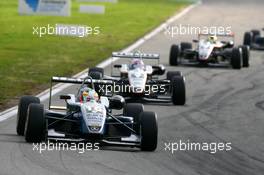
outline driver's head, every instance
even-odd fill
[[[134,70],[136,68],[140,68],[144,67],[144,62],[140,59],[133,59],[131,62],[131,66]]]
[[[98,101],[99,99],[99,97],[96,91],[90,88],[86,87],[82,89],[81,88],[81,92],[79,98],[79,99],[81,103],[85,103],[91,101]]]
[[[208,37],[208,41],[213,43],[217,41],[217,36],[213,35],[212,35]]]

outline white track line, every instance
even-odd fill
[[[126,48],[121,51],[123,52],[130,52],[137,48],[150,39],[159,33],[172,23],[187,13],[195,7],[201,4],[201,1],[198,1],[198,2],[189,6],[179,13],[169,19],[151,32],[146,35],[138,40],[134,43]],[[1,122],[11,117],[16,115],[17,113],[18,106],[14,106],[14,107],[8,109],[0,113],[0,122]],[[59,83],[53,87],[53,95],[57,94],[57,93],[62,91],[71,86],[70,84],[65,84]],[[111,64],[112,59],[113,60],[117,62],[118,58],[113,58],[115,59],[108,58],[108,59],[104,61],[97,65],[97,67],[105,68],[106,67]],[[39,97],[41,101],[46,101],[49,97],[49,88],[36,96]],[[82,78],[86,76],[88,71],[86,69],[81,72],[73,76],[74,77]]]

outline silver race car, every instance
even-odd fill
[[[111,80],[114,82],[114,86],[110,89],[111,93],[123,96],[127,102],[136,102],[134,101],[153,103],[169,103],[173,102],[174,105],[184,105],[186,100],[185,93],[185,80],[181,73],[177,71],[171,71],[167,72],[167,79],[159,79],[159,76],[165,75],[165,70],[164,66],[159,64],[159,54],[147,54],[138,52],[132,53],[127,53],[114,52],[112,55],[113,59],[118,58],[124,59],[125,58],[130,60],[130,63],[116,64],[111,66],[111,76],[106,76],[101,68],[93,68],[89,70],[89,75],[95,78],[102,78],[102,75],[104,80]],[[146,61],[151,61],[152,64],[157,60],[157,64],[151,65],[144,64],[143,60]],[[114,67],[118,69],[118,75],[113,75],[113,71]]]
[[[238,47],[234,47],[234,34],[213,34],[203,33],[198,35],[198,39],[193,41],[196,45],[193,49],[192,43],[184,42],[179,45],[171,45],[170,56],[169,61],[171,65],[175,66],[179,64],[190,63],[198,63],[203,65],[216,64],[222,64],[226,65],[229,64],[235,69],[239,69],[243,66],[244,67],[249,67],[249,47],[244,45]],[[221,37],[221,40],[217,39]]]
[[[66,105],[65,106],[52,106],[51,103],[52,85],[50,89],[50,99],[48,109],[44,109],[44,105],[40,103],[39,98],[31,96],[25,96],[20,99],[17,118],[17,135],[24,135],[27,142],[39,142],[48,140],[65,142],[63,141],[78,142],[96,142],[102,145],[120,146],[137,147],[144,151],[154,151],[157,146],[157,138],[158,130],[156,113],[144,111],[143,104],[125,104],[125,100],[120,96],[106,97],[98,95],[94,88],[95,85],[103,85],[112,84],[112,81],[94,80],[90,77],[82,79],[59,77],[53,77],[51,82],[62,83],[81,84],[76,95],[73,94],[61,95],[60,99],[65,101]],[[113,114],[112,109],[120,110],[123,109],[122,114]],[[62,110],[63,112],[58,112]]]

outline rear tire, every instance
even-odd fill
[[[255,42],[256,37],[260,36],[260,30],[254,29],[255,30],[251,30],[252,34],[253,41]]]
[[[232,53],[231,61],[231,65],[233,69],[241,69],[241,59],[242,55],[241,51],[242,52],[240,48],[233,48]]]
[[[90,68],[88,74],[92,79],[99,80],[103,79],[104,75],[104,69],[96,67],[92,67],[94,68]],[[103,94],[105,93],[100,91],[100,86],[97,84],[95,84],[94,86],[94,90],[99,94],[99,96],[105,95]]]
[[[255,43],[261,46],[264,46],[264,37],[258,36],[255,38]]]
[[[32,96],[22,96],[20,100],[18,105],[17,122],[16,130],[18,135],[22,136],[24,135],[25,125],[27,115],[28,107],[30,104],[35,103],[39,104],[40,103],[40,99],[36,97]]]
[[[172,101],[174,105],[185,105],[186,99],[186,95],[185,82],[183,77],[181,76],[174,76],[172,79],[171,84],[172,88],[171,86],[172,92]]]
[[[179,65],[178,64],[178,58],[180,53],[180,49],[178,45],[172,45],[170,51],[170,56],[169,61],[170,65],[175,66]]]
[[[252,38],[252,33],[250,32],[245,32],[244,37],[243,45],[251,46],[253,37]]]
[[[88,75],[92,77],[94,79],[103,79],[104,75],[104,69],[102,68],[96,67],[92,67],[94,68],[90,68],[88,72]]]
[[[140,115],[144,110],[144,106],[142,104],[136,103],[128,103],[130,104],[126,104],[123,110],[123,114],[124,116],[133,117],[133,121],[136,123],[133,128],[136,132],[136,134],[139,134],[140,129],[140,125],[139,121]]]
[[[158,129],[156,113],[152,112],[144,112],[140,115],[141,133],[141,150],[144,151],[154,151],[157,147],[158,133]]]
[[[30,104],[28,110],[27,118],[26,122],[25,131],[25,140],[28,142],[33,143],[31,142],[38,143],[44,140],[45,138],[45,134],[46,122],[44,114],[44,105],[42,104]]]

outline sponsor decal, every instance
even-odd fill
[[[33,15],[46,15],[65,16],[70,16],[71,14],[71,0],[19,0],[19,7],[18,9],[20,14]]]

